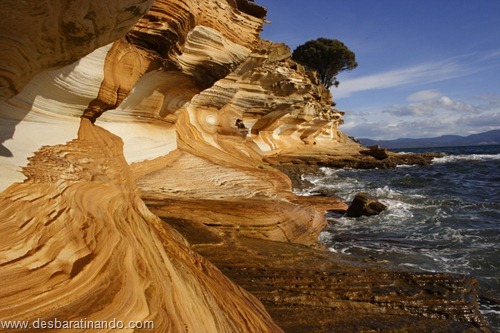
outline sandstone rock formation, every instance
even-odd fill
[[[266,10],[248,0],[73,1],[61,0],[31,2],[6,0],[0,4],[1,22],[0,91],[0,222],[0,320],[58,319],[63,320],[153,320],[156,332],[281,332],[259,300],[229,280],[205,258],[198,255],[171,225],[184,232],[196,250],[212,258],[223,269],[263,267],[243,262],[247,258],[280,261],[273,277],[285,270],[291,254],[313,256],[303,262],[310,266],[328,258],[323,250],[312,250],[303,244],[316,245],[317,236],[326,224],[324,210],[346,211],[347,205],[335,198],[300,198],[293,193],[291,180],[269,163],[338,161],[347,156],[359,158],[361,147],[339,131],[343,113],[333,108],[330,92],[320,85],[315,75],[291,60],[288,47],[259,39]],[[432,315],[442,312],[464,327],[479,327],[471,284],[467,279],[465,293],[451,293],[463,311],[441,306],[429,311],[414,310],[410,315]],[[295,314],[287,327],[301,327],[300,306],[313,311],[316,299],[287,296],[288,300],[300,302],[298,306],[272,312],[282,320],[287,312]],[[364,298],[374,317],[396,303],[404,308],[406,298],[378,308]],[[291,280],[280,281],[264,276],[271,283],[266,291],[274,293]],[[265,247],[272,253],[259,255],[261,244],[282,244]],[[227,256],[228,264],[220,253],[234,251],[234,256]],[[285,276],[298,275],[300,264]],[[358,309],[346,300],[344,309]],[[256,293],[247,283],[255,276],[248,280],[237,280]],[[259,297],[268,305],[269,295]],[[431,304],[440,300],[429,296]],[[249,241],[253,246],[239,246]]]
[[[269,167],[263,161],[264,155],[284,151],[290,151],[308,146],[308,142],[322,136],[322,124],[338,136],[339,113],[331,108],[331,96],[323,87],[313,83],[303,68],[291,61],[289,47],[262,41],[246,60],[230,74],[199,94],[177,111],[178,117],[176,123],[178,149],[165,158],[150,162],[147,173],[139,173],[139,185],[148,200],[171,200],[171,207],[162,215],[174,218],[186,218],[231,232],[280,241],[290,241],[312,244],[326,224],[324,216],[325,207],[302,205],[302,200],[293,194],[289,178]],[[329,208],[334,209],[345,206],[333,197]],[[331,145],[340,144],[335,138],[329,137]],[[236,123],[241,120],[245,128],[239,128]]]
[[[79,1],[57,0],[28,1],[6,0],[1,2],[0,37],[0,93],[1,99],[15,96],[37,74],[46,69],[64,66],[76,61],[97,48],[107,44],[125,35],[131,27],[142,16],[148,11],[154,0],[115,0],[103,2],[87,0]]]
[[[281,332],[257,300],[225,277],[214,266],[192,251],[182,237],[149,212],[137,194],[136,187],[122,152],[122,141],[107,131],[82,120],[78,138],[64,145],[46,147],[37,152],[23,172],[29,177],[24,183],[16,184],[3,192],[0,201],[0,213],[2,241],[0,247],[1,282],[3,286],[0,290],[0,319],[5,320],[29,320],[56,318],[61,321],[77,321],[83,318],[89,321],[153,321],[154,327],[150,332]]]
[[[97,98],[90,103],[84,114],[93,122],[105,111],[117,108],[129,94],[144,74],[156,70],[166,71],[178,79],[178,73],[182,73],[182,77],[191,81],[199,92],[210,86],[216,81],[226,75],[249,54],[258,37],[262,24],[262,19],[266,12],[262,9],[257,11],[258,6],[252,6],[245,1],[233,2],[214,2],[210,0],[184,1],[173,2],[157,0],[149,11],[132,29],[125,37],[115,42],[106,57],[104,78]],[[227,19],[220,20],[221,16]]]
[[[378,160],[383,160],[387,158],[389,158],[389,154],[387,150],[378,146],[371,146],[366,150],[361,150],[360,153],[364,155],[371,156],[377,159]]]
[[[475,296],[476,281],[473,277],[446,273],[435,274],[391,269],[375,260],[344,256],[322,250],[290,243],[274,242],[258,239],[221,237],[191,221],[164,219],[185,235],[194,249],[215,264],[228,276],[258,297],[276,322],[287,332],[301,333],[318,332],[324,333],[335,332],[347,333],[358,332],[490,332],[479,312]],[[162,216],[160,207],[154,206],[153,210]]]
[[[63,320],[152,320],[155,325],[154,332],[281,332],[257,300],[225,277],[212,265],[191,250],[183,238],[148,211],[137,194],[136,186],[123,155],[123,143],[118,137],[84,119],[80,125],[78,117],[100,89],[100,80],[118,82],[118,88],[135,87],[136,71],[106,72],[106,59],[114,58],[115,52],[124,42],[123,38],[111,46],[96,51],[78,63],[40,75],[29,83],[21,94],[3,102],[0,107],[2,118],[2,143],[7,142],[3,152],[2,175],[9,165],[24,165],[20,161],[48,141],[53,145],[39,149],[23,170],[24,182],[12,184],[18,172],[11,169],[13,177],[5,179],[4,187],[10,186],[0,194],[1,208],[0,212],[2,241],[0,247],[2,287],[0,313],[1,320],[28,320],[57,318]],[[20,58],[4,53],[6,91],[3,96],[9,97],[18,92],[26,81],[38,71],[76,60],[96,48],[117,39],[129,29],[121,15],[112,25],[101,17],[107,10],[75,3],[76,16],[50,11],[47,2],[31,9],[36,10],[42,23],[60,13],[74,29],[70,34],[83,33],[81,40],[91,39],[80,50],[66,49],[66,35],[58,35],[58,28],[43,30],[44,38],[24,43],[21,37],[28,27],[27,23],[22,30],[2,29],[12,34],[5,37],[33,49],[28,60],[33,63],[32,68],[15,63]],[[185,6],[188,26],[183,30],[163,30],[193,43],[193,51],[204,38],[214,38],[214,47],[220,56],[215,55],[215,62],[222,61],[226,72],[232,62],[250,51],[249,45],[257,38],[262,19],[243,13],[237,7],[262,15],[262,10],[243,1],[223,3],[212,1],[180,2],[156,2],[156,9],[174,16],[179,6]],[[179,96],[186,101],[200,89],[192,78],[184,80],[190,70],[195,74],[204,67],[196,65],[206,54],[183,52],[186,72],[172,78],[180,77],[180,84],[171,83],[155,85],[154,89],[163,89],[175,99]],[[132,8],[126,1],[106,6],[125,12],[134,12],[133,20],[139,18],[151,2]],[[143,61],[134,54],[118,55],[118,65],[126,67]],[[240,45],[222,36],[223,29],[244,37],[245,28],[253,38],[241,39]],[[22,3],[4,2],[5,12],[14,17],[23,10]],[[84,32],[84,23],[106,35],[97,42]],[[92,26],[94,16],[113,31],[107,34],[98,24]],[[159,131],[153,125],[143,124],[141,133]],[[219,23],[220,7],[232,20]],[[160,23],[164,18],[155,19],[154,11],[142,19]],[[72,1],[63,1],[58,5],[63,9],[71,7]],[[78,138],[66,144],[60,144],[75,135],[79,127]],[[37,55],[51,51],[50,60]],[[35,138],[22,141],[21,132]],[[64,46],[61,51],[45,40]],[[58,126],[69,133],[60,136]],[[139,54],[151,57],[139,47]],[[241,25],[245,22],[251,22],[250,28]],[[136,115],[127,113],[128,121]],[[95,70],[104,64],[104,71]],[[158,123],[165,123],[162,117]]]
[[[326,151],[331,151],[338,147],[355,143],[347,139],[345,135],[338,130],[343,113],[332,108],[332,98],[330,92],[320,84],[314,74],[306,71],[303,67],[290,59],[290,50],[286,45],[262,41],[247,59],[233,72],[191,101],[191,106],[199,110],[210,112],[216,116],[212,125],[217,126],[217,134],[228,135],[238,134],[234,124],[239,118],[249,131],[240,134],[247,136],[257,144],[264,154],[288,154],[301,150],[311,155],[321,147]]]
[[[42,73],[25,86],[21,93],[1,103],[0,163],[8,173],[8,177],[2,180],[1,189],[24,178],[17,166],[25,164],[25,159],[44,144],[55,144],[69,140],[78,127],[78,120],[73,116],[80,116],[84,109],[88,117],[93,119],[109,108],[118,108],[103,120],[108,123],[103,125],[119,134],[126,141],[125,152],[128,161],[132,162],[164,155],[176,147],[176,137],[174,125],[179,109],[205,87],[230,72],[248,55],[257,41],[265,13],[265,9],[245,1],[216,2],[209,0],[189,1],[156,1],[151,9],[124,38],[96,50],[72,65]],[[51,52],[51,59],[59,66],[63,65],[69,51],[65,48],[61,53]],[[36,139],[25,141],[39,122],[47,123],[51,130],[40,129]],[[27,28],[16,32],[6,28],[9,40],[22,39]],[[15,11],[24,9],[9,2],[3,3],[7,9],[2,12],[13,17]],[[3,63],[10,68],[16,66],[19,58],[6,53]],[[35,53],[53,49],[50,45],[27,43],[27,47],[37,49]],[[95,47],[112,42],[121,35],[116,33],[107,36],[107,41],[100,44],[89,41]],[[52,29],[46,38],[57,42],[57,29]],[[40,6],[40,17],[44,18],[50,14],[46,7]],[[128,4],[121,2],[124,6],[116,10],[130,11]],[[133,87],[134,95],[122,102]],[[135,9],[136,19],[143,13]],[[39,67],[44,68],[55,65],[47,64]],[[32,67],[40,66],[34,61]],[[20,87],[24,81],[14,85]],[[16,73],[11,76],[22,77]]]

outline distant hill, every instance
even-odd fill
[[[409,138],[403,138],[392,140],[374,140],[366,138],[357,139],[362,143],[363,146],[369,146],[378,145],[382,147],[390,149],[399,148],[411,148],[434,147],[464,146],[485,145],[500,145],[500,130],[494,130],[486,132],[465,136],[451,135],[447,135],[431,138],[421,138],[417,139]]]

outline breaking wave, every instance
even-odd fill
[[[433,163],[449,163],[463,161],[485,161],[500,160],[500,154],[472,154],[470,155],[447,155],[442,157],[436,158],[433,159]]]
[[[321,168],[317,173],[303,175],[304,184],[309,185],[297,192],[301,195],[337,195],[349,203],[358,192],[368,192],[376,197],[389,208],[377,216],[363,217],[355,219],[333,213],[327,215],[329,226],[320,236],[320,241],[329,247],[330,251],[383,261],[395,266],[424,271],[442,271],[471,274],[477,277],[480,282],[480,302],[481,310],[495,328],[500,328],[500,277],[498,273],[500,269],[500,166],[500,146],[488,152],[487,148],[479,147],[475,149],[450,148],[446,151],[447,155],[434,161],[432,165],[421,167],[406,167],[389,170],[358,170]]]

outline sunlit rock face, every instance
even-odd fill
[[[125,35],[138,19],[148,11],[154,0],[113,0],[109,1],[73,0],[51,0],[29,1],[5,0],[0,3],[0,63],[0,98],[9,98],[20,92],[23,87],[37,74],[45,69],[64,66],[78,60],[99,47],[107,44]]]
[[[358,150],[359,146],[348,139],[338,128],[344,122],[341,118],[344,113],[333,108],[331,92],[320,84],[314,73],[305,70],[303,66],[291,60],[290,49],[285,45],[261,40],[250,56],[237,69],[192,100],[190,108],[206,114],[204,124],[206,131],[226,135],[241,135],[256,143],[264,155],[280,153],[285,154],[298,153],[313,154],[317,152],[334,152],[336,148]],[[234,126],[238,120],[244,125],[244,129]]]
[[[178,150],[165,158],[149,164],[149,168],[137,165],[139,185],[149,202],[168,199],[173,201],[168,213],[162,212],[162,216],[187,219],[230,232],[261,238],[310,244],[316,241],[318,235],[325,225],[324,210],[317,210],[299,203],[292,192],[290,180],[277,170],[268,167],[262,160],[266,155],[284,151],[305,150],[313,145],[308,142],[322,139],[332,145],[340,145],[338,126],[340,122],[340,113],[331,108],[331,96],[328,91],[311,78],[301,66],[291,61],[289,47],[261,41],[257,47],[232,73],[196,95],[177,112],[176,129]],[[221,201],[232,201],[232,206],[226,207]],[[326,126],[329,132],[330,136],[324,134]]]
[[[263,152],[252,138],[263,140],[234,125],[241,116],[245,127],[250,114],[255,122],[264,118],[256,127],[267,128],[264,124],[275,123],[275,108],[271,102],[274,96],[264,96],[271,92],[245,81],[253,75],[252,69],[259,65],[266,66],[267,76],[258,84],[284,91],[279,107],[282,112],[278,118],[300,108],[305,93],[324,94],[328,109],[330,95],[316,85],[312,86],[302,71],[297,80],[308,84],[308,88],[296,90],[280,87],[291,73],[281,70],[287,66],[283,61],[290,56],[288,48],[281,46],[273,51],[274,45],[260,42],[258,37],[266,11],[255,5],[242,1],[226,2],[201,1],[156,1],[150,10],[131,30],[125,37],[95,51],[75,64],[40,75],[30,82],[21,93],[0,105],[6,115],[12,119],[4,138],[6,153],[2,160],[9,170],[9,176],[3,179],[3,187],[25,178],[18,168],[30,154],[44,144],[54,144],[70,140],[78,125],[78,115],[82,113],[93,122],[98,118],[101,125],[124,139],[125,157],[129,163],[142,161],[165,155],[178,148],[182,156],[164,173],[172,175],[166,179],[140,179],[145,192],[174,193],[178,198],[217,199],[272,199],[280,209],[276,211],[278,217],[270,219],[271,211],[261,218],[259,231],[249,230],[249,234],[277,240],[313,243],[326,222],[322,212],[289,201],[294,199],[288,177],[262,163]],[[38,134],[36,140],[25,142],[40,121],[50,124],[52,130]],[[254,208],[261,204],[252,204],[246,213],[241,212],[242,220],[251,224]],[[208,181],[189,177],[196,174],[185,170],[200,172],[199,164],[204,166],[202,174]],[[261,90],[260,95],[250,96],[244,88]],[[234,226],[235,231],[243,227],[239,220]],[[183,178],[186,187],[173,180]],[[281,107],[290,104],[298,104],[286,110]],[[262,110],[251,115],[256,106]],[[158,169],[150,169],[147,176]],[[255,104],[249,104],[255,96]]]
[[[291,60],[289,48],[258,39],[266,10],[246,0],[79,1],[75,0],[27,1],[1,1],[0,40],[0,173],[0,320],[33,320],[146,321],[155,323],[150,332],[281,332],[258,300],[228,279],[208,261],[191,250],[204,248],[220,263],[227,259],[235,275],[250,277],[251,286],[284,313],[280,319],[296,316],[290,325],[309,330],[308,320],[301,310],[305,307],[322,317],[315,302],[326,303],[313,289],[331,290],[345,274],[334,267],[325,283],[318,273],[322,255],[313,254],[310,260],[301,260],[308,247],[289,243],[313,244],[326,224],[324,210],[346,211],[347,206],[335,198],[299,197],[292,192],[291,180],[266,162],[276,155],[288,157],[315,155],[322,156],[358,152],[359,147],[338,130],[342,113],[332,108],[331,95],[312,74]],[[339,303],[346,314],[357,306],[341,284],[325,307],[338,318]],[[197,240],[192,248],[170,225]],[[385,308],[366,303],[372,313],[390,313]],[[414,312],[433,315],[441,310],[433,305],[431,312]],[[285,291],[285,303],[293,305],[283,307],[281,290]],[[406,309],[407,298],[397,304]],[[301,264],[288,271],[295,260]],[[247,259],[259,261],[246,266]],[[352,284],[356,293],[359,283]]]
[[[2,238],[0,245],[1,286],[0,291],[0,317],[4,320],[49,320],[56,318],[61,321],[111,321],[115,320],[153,322],[154,326],[149,332],[281,332],[255,298],[234,284],[212,265],[190,249],[184,239],[148,210],[138,195],[134,181],[122,152],[123,143],[120,138],[86,120],[82,120],[77,139],[66,144],[42,148],[32,157],[24,172],[28,178],[25,182],[13,185],[0,195],[0,231]],[[114,331],[106,328],[100,332]]]
[[[40,74],[26,85],[21,93],[0,103],[0,164],[5,172],[0,182],[0,189],[25,178],[18,167],[26,164],[26,158],[43,145],[61,143],[69,140],[78,127],[79,117],[84,112],[99,115],[107,109],[114,109],[102,118],[103,126],[125,139],[125,155],[129,163],[165,155],[176,148],[175,124],[179,109],[200,91],[231,71],[248,55],[257,41],[265,12],[263,8],[245,1],[216,2],[208,1],[157,1],[150,10],[125,37],[112,43],[119,35],[111,35],[107,45],[70,65]],[[8,68],[15,66],[17,59],[5,54],[5,63]],[[9,3],[2,3],[12,13],[19,8]],[[34,44],[33,48],[44,48],[50,51],[50,46]],[[52,52],[54,58],[67,56]],[[39,122],[48,123],[43,129],[38,126]],[[18,38],[22,39],[24,30],[20,30]],[[37,128],[37,136],[33,136],[33,130]],[[15,31],[5,30],[14,35]]]
[[[138,194],[135,176],[130,173],[128,163],[164,155],[176,148],[176,125],[179,111],[194,95],[226,74],[249,54],[258,36],[265,11],[245,1],[207,1],[158,1],[126,38],[120,39],[151,5],[151,1],[81,2],[74,1],[28,2],[3,1],[1,7],[11,19],[2,22],[2,41],[9,40],[11,50],[2,50],[2,101],[0,105],[0,165],[2,173],[0,263],[1,267],[0,316],[3,320],[33,320],[38,319],[154,321],[153,332],[281,332],[257,300],[224,276],[212,265],[190,250],[184,239],[148,210]],[[120,137],[79,117],[91,105],[106,106],[111,104],[117,109],[100,123],[124,138],[125,144]],[[155,44],[159,35],[173,39],[170,53],[158,55],[161,48],[139,45],[141,40]],[[204,82],[205,72],[214,66],[221,69]],[[154,36],[150,41],[143,37],[144,28]],[[116,96],[129,97],[117,103]],[[159,25],[155,36],[153,24]]]
[[[78,118],[83,110],[96,95],[103,77],[103,62],[111,43],[125,35],[131,28],[153,4],[154,0],[112,1],[16,1],[7,0],[0,3],[0,104],[0,166],[2,170],[2,176],[0,180],[0,190],[5,189],[8,185],[25,178],[19,167],[26,165],[27,157],[43,145],[61,143],[71,139],[78,128]]]
[[[138,82],[145,74],[156,70],[168,73],[177,77],[180,72],[190,80],[198,92],[210,86],[219,79],[225,76],[248,56],[257,40],[262,26],[262,19],[266,12],[260,7],[243,1],[233,2],[206,0],[178,1],[157,0],[151,9],[132,29],[125,37],[115,42],[107,55],[104,68],[105,75],[97,98],[91,102],[85,112],[85,116],[94,121],[105,111],[118,108]]]
[[[110,45],[98,49],[76,62],[60,69],[46,71],[34,77],[23,89],[21,93],[7,100],[0,101],[0,165],[2,169],[2,176],[0,180],[0,190],[4,189],[14,182],[24,180],[25,176],[21,171],[21,166],[25,166],[28,158],[43,145],[51,145],[63,143],[74,138],[79,126],[79,117],[82,111],[96,95],[103,77],[103,60]]]

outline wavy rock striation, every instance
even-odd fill
[[[0,5],[0,43],[2,47],[0,51],[0,98],[9,98],[20,92],[27,82],[37,74],[46,69],[63,66],[78,60],[95,49],[119,38],[125,35],[132,25],[136,23],[138,19],[148,11],[154,0],[113,0],[104,2],[87,0],[78,1],[58,0],[25,1],[5,0]]]
[[[32,48],[34,54],[50,51],[51,61],[46,63],[38,58],[32,60],[37,70],[27,76],[32,77],[37,71],[56,65],[61,67],[67,59],[76,60],[100,45],[115,42],[98,49],[71,65],[39,74],[25,86],[21,93],[0,103],[0,163],[3,169],[8,170],[8,176],[0,181],[0,188],[4,188],[13,182],[24,179],[17,166],[25,164],[25,159],[44,144],[54,144],[67,141],[78,128],[78,117],[86,108],[85,115],[93,120],[107,109],[115,109],[103,118],[105,127],[119,135],[125,140],[125,154],[129,163],[164,155],[176,148],[175,124],[179,109],[201,90],[228,73],[246,58],[257,41],[265,13],[264,9],[254,4],[241,1],[216,2],[209,0],[190,1],[155,1],[151,9],[124,38],[114,41],[125,33],[130,26],[126,27],[118,20],[109,24],[103,19],[95,26],[101,30],[99,23],[116,32],[101,37],[98,43],[93,40],[79,48],[71,48],[73,54],[51,51],[56,47],[50,44],[27,42],[24,47]],[[9,68],[24,65],[16,63],[20,58],[5,52],[2,63]],[[23,40],[27,28],[16,31],[6,28],[8,40]],[[21,5],[17,6],[8,1],[1,4],[10,17],[15,17],[15,11],[24,9]],[[47,5],[40,5],[40,20],[49,20],[54,13],[50,12]],[[44,37],[60,44],[58,30],[54,28]],[[122,2],[123,8],[116,2],[116,11],[130,12],[133,8]],[[16,88],[7,97],[21,89],[26,80],[15,84]],[[36,140],[29,140],[35,127],[39,132]],[[36,125],[41,122],[46,123],[47,133]],[[134,9],[136,21],[143,12]],[[68,7],[71,2],[67,0],[60,7]],[[13,72],[12,76],[23,78],[21,74]],[[79,18],[60,12],[68,18]],[[99,10],[91,6],[88,11]],[[131,88],[135,93],[130,95]]]
[[[359,147],[337,129],[344,122],[340,119],[344,113],[333,108],[331,92],[320,84],[315,74],[306,70],[300,65],[290,59],[291,53],[287,45],[261,41],[244,63],[233,72],[191,102],[198,109],[207,109],[218,110],[219,118],[217,124],[226,134],[231,132],[236,119],[241,119],[251,138],[265,154],[287,154],[303,150],[310,155],[317,151],[331,151],[349,146]]]
[[[84,115],[94,122],[104,111],[117,108],[131,92],[141,77],[154,70],[164,71],[178,78],[178,73],[182,73],[184,77],[192,82],[197,91],[201,91],[226,75],[249,54],[258,37],[262,24],[262,19],[266,12],[262,9],[258,11],[251,9],[260,7],[248,4],[247,1],[231,2],[216,2],[209,0],[181,1],[177,2],[157,0],[151,9],[132,29],[125,37],[114,43],[106,58],[104,69],[105,75],[97,98],[90,103]],[[227,19],[220,20],[221,16]]]
[[[41,147],[23,170],[24,183],[13,183],[9,179],[3,186],[10,186],[0,194],[1,208],[0,214],[2,241],[0,245],[1,287],[0,316],[1,320],[31,320],[40,319],[77,320],[84,318],[91,320],[154,321],[154,332],[280,332],[259,301],[225,277],[211,264],[189,249],[184,239],[150,212],[139,197],[135,183],[123,154],[123,143],[120,138],[84,119],[80,124],[78,138],[66,144]],[[172,49],[173,59],[160,59],[160,70],[141,81],[146,90],[159,93],[146,101],[152,108],[136,107],[133,98],[108,126],[117,126],[138,117],[129,109],[142,110],[153,124],[142,122],[142,135],[155,133],[159,124],[168,125],[169,108],[175,110],[213,80],[203,81],[204,72],[217,65],[222,69],[215,77],[227,74],[233,62],[242,61],[257,38],[262,21],[263,10],[245,1],[232,2],[196,1],[157,1],[152,9],[127,37],[94,52],[78,63],[40,75],[29,83],[22,93],[2,103],[2,141],[12,144],[1,152],[5,160],[16,159],[15,164],[38,148],[41,143],[21,141],[34,133],[53,140],[51,144],[67,140],[78,127],[77,119],[86,105],[117,106],[146,72],[157,66],[159,56],[143,45],[136,45],[140,39],[155,44],[159,35],[173,38]],[[73,61],[96,48],[122,36],[130,27],[121,16],[108,28],[114,32],[96,41],[83,31],[88,17],[101,20],[86,27],[105,33],[99,23],[109,24],[101,15],[109,15],[108,9],[80,3],[71,7],[72,1],[51,4],[62,9],[51,11],[45,2],[31,8],[38,11],[41,24],[60,14],[73,27],[89,42],[73,52],[43,42],[53,37],[52,43],[68,48],[65,34],[49,33],[39,40],[33,31],[34,43],[25,43],[20,39],[26,29],[17,31],[5,29],[25,47],[33,49],[32,68],[17,67],[15,55],[5,54],[7,88],[2,96],[11,97],[38,71]],[[105,4],[111,9],[133,13],[135,21],[152,2],[129,8],[126,2]],[[1,4],[12,17],[24,8],[22,3],[5,2]],[[142,34],[145,23],[153,37],[150,41]],[[65,11],[68,7],[81,10],[73,16]],[[158,95],[171,99],[155,105]],[[42,55],[45,51],[53,51],[49,60]],[[58,126],[70,134],[58,135]],[[159,83],[151,83],[158,77],[166,79]],[[218,20],[224,16],[231,18],[226,22]],[[44,134],[42,123],[50,129]],[[152,110],[161,111],[156,118]],[[16,83],[11,77],[19,77]]]
[[[122,141],[117,137],[83,119],[78,138],[65,145],[46,147],[37,152],[24,171],[29,179],[23,183],[14,185],[2,193],[0,218],[3,240],[0,245],[1,287],[0,318],[4,320],[33,320],[37,318],[65,320],[91,320],[154,321],[154,332],[281,332],[255,298],[234,284],[203,258],[191,251],[183,238],[149,212],[137,194],[134,182],[122,153]]]
[[[267,162],[291,164],[315,159],[318,165],[327,159],[360,154],[361,147],[339,131],[343,113],[333,108],[330,92],[318,83],[317,77],[290,59],[290,50],[286,46],[258,39],[266,10],[248,0],[77,1],[61,0],[31,2],[5,0],[1,4],[0,40],[5,47],[0,52],[0,168],[0,222],[0,320],[28,320],[41,319],[154,321],[154,332],[281,332],[258,300],[225,277],[217,268],[192,250],[189,244],[166,222],[183,232],[200,252],[214,260],[229,275],[257,294],[262,282],[264,292],[258,296],[288,330],[306,331],[321,313],[347,315],[332,308],[363,309],[376,320],[381,313],[403,315],[405,324],[416,314],[429,327],[423,316],[439,316],[441,327],[450,327],[444,317],[453,316],[456,327],[480,327],[471,280],[464,279],[465,293],[450,292],[458,307],[439,306],[426,311],[426,305],[443,302],[442,297],[425,295],[425,286],[441,288],[434,280],[418,290],[422,297],[410,311],[403,309],[413,297],[396,296],[389,302],[374,305],[371,296],[381,297],[374,284],[356,290],[361,269],[353,270],[353,284],[339,285],[340,301],[336,292],[312,291],[312,285],[319,284],[319,289],[336,287],[336,278],[318,279],[310,267],[332,259],[323,252],[310,249],[326,224],[324,210],[346,211],[347,206],[336,198],[300,198],[293,193],[290,179]],[[401,289],[420,279],[390,275]],[[459,278],[445,276],[445,288],[461,288]],[[348,269],[338,266],[321,271],[330,276],[333,269]],[[317,306],[323,298],[330,301],[324,306]],[[306,318],[295,314],[317,313]],[[343,299],[353,289],[352,299]],[[403,308],[391,312],[391,305]],[[339,321],[325,320],[333,326]]]
[[[262,161],[266,155],[284,151],[304,150],[312,142],[322,142],[317,145],[319,151],[327,146],[327,142],[334,146],[346,140],[345,136],[338,131],[341,113],[331,108],[331,94],[320,85],[299,65],[291,61],[288,47],[269,42],[261,41],[257,48],[230,74],[195,96],[177,111],[176,129],[178,150],[160,161],[150,163],[146,173],[138,175],[140,186],[149,203],[169,199],[173,205],[162,215],[174,218],[187,218],[222,230],[249,236],[280,241],[290,241],[312,244],[326,224],[324,216],[325,206],[305,205],[302,200],[293,194],[290,180],[275,169],[270,168]],[[327,204],[328,209],[345,210],[345,205],[333,197]],[[325,126],[329,132],[325,134]]]

